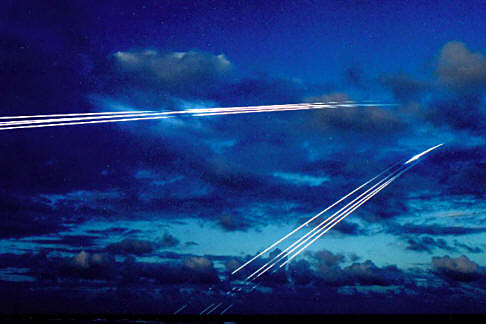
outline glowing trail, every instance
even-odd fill
[[[353,212],[363,204],[370,199],[380,191],[382,190],[395,180],[410,168],[413,166],[411,165],[399,172],[399,173],[376,189],[358,204],[354,206],[351,210],[347,212],[331,226],[322,232],[313,239],[298,251],[294,254],[279,267],[281,268],[287,264],[306,249],[318,239],[324,235],[328,231],[331,229],[346,217]]]
[[[182,306],[173,313],[175,315],[179,313],[189,305],[187,304],[185,304]]]
[[[222,302],[221,302],[217,304],[211,309],[206,312],[206,315],[208,315],[214,311],[222,305]]]
[[[280,239],[249,260],[232,272],[233,275],[261,256],[266,253],[279,244],[307,225],[317,218],[349,197],[382,175],[397,165],[395,164],[380,173],[371,179],[367,181],[344,196],[337,201],[332,204],[322,211],[315,215],[295,229],[290,232]]]
[[[75,122],[54,123],[44,124],[28,125],[18,126],[14,126],[0,127],[0,131],[3,130],[10,130],[17,129],[34,128],[53,127],[66,126],[77,125],[90,124],[107,123],[122,122],[142,120],[148,120],[163,119],[170,118],[167,116],[159,116],[155,117],[144,117],[126,118],[118,119],[102,120]]]
[[[220,314],[221,315],[222,315],[228,311],[234,304],[231,304],[223,310]]]
[[[248,276],[245,280],[256,279],[272,268],[283,259],[287,257],[300,246],[316,235],[330,226],[334,226],[332,222],[343,214],[347,213],[347,211],[353,208],[353,204],[361,206],[362,204],[359,199],[366,199],[368,196],[361,198],[365,195],[389,178],[398,172],[400,176],[405,171],[401,172],[399,168],[378,182],[359,196],[322,222],[281,252],[271,260],[266,263],[254,272]],[[356,189],[354,191],[342,198],[322,212],[318,214],[302,225],[305,225],[306,225],[332,207],[349,196],[396,166],[395,164]],[[296,229],[273,244],[258,255],[241,266],[232,273],[234,273],[247,265],[280,243],[294,233],[304,227],[301,225]],[[444,144],[440,144],[428,149],[421,153],[416,155],[401,165],[406,165],[416,160]],[[383,187],[379,187],[378,191],[373,191],[370,198],[386,187],[390,182],[389,182]],[[390,181],[393,181],[397,178],[394,178]],[[308,238],[309,234],[312,237]],[[318,231],[317,234],[313,232]]]
[[[319,109],[330,109],[365,106],[375,106],[380,107],[393,105],[395,104],[361,104],[347,101],[340,103],[329,103],[323,102],[276,105],[251,106],[241,107],[203,108],[190,109],[171,111],[130,111],[95,113],[79,113],[61,114],[0,117],[0,119],[5,121],[0,122],[0,130],[8,130],[45,127],[67,126],[131,121],[157,119],[163,119],[180,115],[187,115],[195,117],[222,115],[245,114],[254,113]]]
[[[124,114],[115,114],[99,116],[80,117],[62,118],[47,119],[27,120],[16,121],[0,122],[0,126],[9,125],[21,125],[38,124],[46,123],[69,122],[74,121],[95,120],[110,119],[130,117],[135,117],[155,116],[159,116],[168,115],[165,113],[155,113],[151,112],[151,113]]]
[[[40,115],[18,116],[0,116],[0,120],[4,120],[6,119],[10,120],[15,119],[23,119],[42,118],[63,117],[85,116],[100,115],[122,114],[132,114],[150,112],[154,112],[152,111],[140,111],[136,110],[134,111],[126,111],[106,112],[84,113],[78,113],[56,114]]]
[[[401,162],[393,165],[354,190],[300,226],[283,237],[253,258],[248,261],[233,272],[233,274],[240,270],[293,234],[328,210],[374,181],[386,173],[386,175],[354,199],[304,235],[271,260],[254,272],[243,281],[248,285],[255,279],[259,277],[269,270],[281,261],[288,257],[278,268],[281,268],[288,264],[317,240],[364,204],[373,197],[388,186],[399,177],[406,172],[412,167],[417,164],[419,159],[444,144],[439,144],[420,153],[415,155],[405,162]],[[213,303],[201,312],[212,312],[220,306],[219,304],[212,310]],[[234,305],[232,304],[221,312],[221,315]],[[237,290],[235,286],[231,291],[241,291],[242,287]],[[252,291],[259,285],[258,284],[253,287]],[[393,170],[398,164],[398,169]]]
[[[296,249],[307,241],[307,237],[324,226],[324,229],[331,224],[333,220],[339,217],[354,205],[358,203],[365,195],[374,189],[386,180],[396,172],[395,170],[375,184],[336,212],[316,226],[288,247],[282,251],[275,257],[246,278],[248,280],[252,278],[257,274],[259,275],[254,278],[256,279],[272,268],[276,264],[289,255]],[[375,179],[390,169],[389,167],[371,180]]]
[[[207,307],[201,311],[199,315],[202,315],[208,310],[216,304],[213,303],[211,304]]]

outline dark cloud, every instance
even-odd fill
[[[39,244],[60,245],[64,245],[72,247],[80,247],[89,248],[93,246],[100,237],[92,235],[64,235],[60,237],[53,239],[42,239],[28,240],[31,242]]]
[[[307,284],[312,281],[319,286],[337,286],[362,285],[367,286],[371,285],[386,286],[405,283],[406,278],[406,274],[395,266],[377,267],[372,261],[368,260],[361,263],[355,262],[348,266],[341,266],[346,259],[343,254],[335,254],[326,250],[322,250],[317,252],[307,254],[310,258],[310,262],[304,260],[298,262],[294,265],[289,266],[289,272],[295,282],[298,283]],[[298,272],[303,270],[303,274]]]
[[[53,233],[68,229],[52,208],[43,202],[31,197],[0,190],[0,237],[9,238],[15,238]]]
[[[459,95],[452,98],[442,99],[437,99],[429,104],[424,114],[426,119],[430,121],[435,125],[442,127],[447,126],[457,130],[470,131],[477,133],[484,129],[485,123],[483,117],[485,109],[481,97],[476,95]]]
[[[179,244],[179,240],[175,237],[172,235],[168,233],[164,233],[163,237],[162,237],[158,243],[158,246],[162,248],[173,247],[177,246]]]
[[[127,256],[124,261],[117,261],[111,253],[103,253],[82,251],[70,257],[60,257],[44,253],[14,255],[16,254],[0,254],[0,268],[16,266],[30,269],[24,274],[36,278],[38,286],[53,282],[69,284],[69,280],[85,279],[90,281],[83,283],[89,286],[95,285],[99,279],[105,281],[107,287],[122,284],[142,284],[153,283],[160,284],[185,283],[202,284],[219,282],[219,278],[211,260],[205,257],[193,256],[179,256],[170,262],[153,263],[137,261],[134,256]]]
[[[101,229],[103,230],[95,229],[90,229],[86,231],[89,233],[94,234],[98,234],[106,236],[115,235],[123,235],[121,234],[128,235],[138,234],[142,231],[123,227],[111,227],[113,228]]]
[[[484,270],[476,263],[472,261],[463,255],[456,258],[452,258],[447,255],[442,257],[432,257],[432,264],[433,270],[439,275],[445,278],[457,281],[468,282],[475,281],[479,279],[484,276]]]
[[[395,234],[417,234],[440,235],[465,235],[486,232],[486,228],[480,227],[465,227],[443,226],[438,224],[418,225],[408,223],[401,225],[390,223],[387,226],[389,232]]]
[[[231,215],[225,214],[227,215],[222,215],[218,217],[218,223],[224,230],[229,231],[236,231],[238,230],[243,231],[249,228],[250,224],[243,217],[232,214]]]
[[[352,86],[359,88],[367,88],[369,87],[365,84],[364,73],[364,72],[362,68],[357,66],[352,66],[354,67],[349,67],[345,69],[344,76],[345,82],[351,85]]]
[[[334,227],[333,229],[338,232],[343,234],[350,235],[366,235],[367,231],[358,224],[357,223],[346,220],[344,220]]]
[[[336,266],[340,264],[345,260],[345,256],[341,254],[334,254],[331,252],[327,250],[320,250],[320,251],[308,254],[313,258],[311,259],[315,260],[319,265],[332,266]]]
[[[120,242],[111,244],[106,247],[107,251],[117,254],[127,254],[142,255],[151,253],[154,249],[154,243],[150,241],[144,240],[126,238]]]
[[[200,245],[196,242],[192,241],[188,241],[183,244],[188,247],[193,246],[195,246]]]
[[[403,102],[407,102],[412,100],[416,100],[420,99],[421,95],[428,89],[428,85],[424,82],[416,80],[409,76],[405,74],[397,74],[393,75],[388,75],[380,77],[379,82],[383,85],[391,90],[395,98],[396,99]]]
[[[352,282],[356,284],[365,285],[372,285],[385,286],[397,284],[402,284],[404,280],[404,273],[399,269],[395,266],[388,266],[380,268],[375,265],[372,261],[367,260],[362,263],[355,263],[343,269],[347,276],[350,277]]]
[[[447,251],[455,251],[456,249],[448,244],[444,239],[435,239],[431,237],[427,236],[422,236],[418,237],[411,237],[407,239],[407,244],[406,249],[415,251],[422,252],[432,253],[434,249],[439,249]]]
[[[131,254],[139,256],[153,253],[157,249],[161,249],[174,247],[179,245],[179,240],[175,237],[168,233],[164,233],[164,235],[158,240],[154,242],[152,241],[134,238],[126,238],[119,242],[109,244],[106,248],[106,251],[116,254],[125,255],[129,255]]]
[[[456,240],[455,239],[454,243],[457,248],[460,248],[464,250],[469,253],[481,253],[484,251],[483,248],[482,248],[478,246],[473,246],[463,243],[459,242]]]
[[[479,197],[483,195],[486,190],[486,171],[484,167],[486,150],[483,145],[476,145],[464,147],[458,143],[452,143],[429,157],[427,165],[423,165],[421,170],[416,169],[420,176],[433,175],[441,184],[439,188],[443,189],[444,194],[455,195],[471,195]]]

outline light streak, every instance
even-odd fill
[[[390,167],[386,169],[371,179],[367,181],[344,196],[337,201],[332,204],[322,211],[315,215],[295,229],[290,232],[280,239],[249,260],[232,272],[233,275],[261,256],[266,253],[279,244],[288,238],[307,225],[317,218],[349,197],[382,175],[397,165],[395,164]]]
[[[4,120],[6,119],[10,120],[15,119],[23,119],[42,118],[63,117],[85,116],[98,115],[124,114],[134,114],[139,113],[154,112],[152,111],[141,111],[135,110],[133,111],[127,111],[105,112],[83,113],[78,113],[56,114],[40,115],[18,116],[2,116],[1,115],[0,120]]]
[[[182,306],[173,313],[175,315],[179,313],[189,305],[187,304],[185,304]]]
[[[201,311],[199,315],[202,315],[208,310],[216,304],[213,303],[211,304]]]
[[[444,143],[437,145],[426,150],[421,153],[418,154],[414,156],[404,163],[404,164],[408,164],[416,160],[433,150],[443,145]]]
[[[276,264],[289,255],[296,249],[307,241],[306,237],[318,230],[319,230],[323,225],[325,229],[332,221],[340,216],[340,214],[344,213],[355,204],[359,203],[360,199],[387,179],[397,171],[394,171],[385,177],[361,194],[356,198],[323,221],[303,236],[298,240],[282,251],[270,261],[258,269],[245,279],[248,280],[255,276],[258,272],[258,276],[255,279],[259,277],[272,268]],[[390,170],[390,167],[372,179],[375,179],[381,175],[388,170]]]
[[[151,113],[126,114],[116,114],[99,116],[82,117],[62,118],[48,119],[28,120],[16,121],[0,122],[0,126],[15,125],[23,125],[38,124],[46,123],[69,122],[74,121],[95,120],[110,119],[130,117],[135,117],[155,116],[159,116],[168,115],[165,113],[156,113],[151,112]]]
[[[275,265],[288,256],[291,256],[278,267],[281,268],[288,264],[317,240],[355,211],[361,206],[388,186],[399,177],[415,165],[416,163],[410,164],[435,149],[444,144],[440,144],[421,152],[405,162],[398,163],[388,168],[373,178],[351,192],[326,209],[326,211],[335,206],[340,202],[364,187],[382,175],[391,170],[396,166],[400,165],[398,169],[390,172],[376,183],[361,194],[311,230],[267,263],[258,269],[244,280],[247,285],[253,280],[259,277],[269,270]],[[309,223],[324,213],[321,212],[279,240],[235,270],[232,274],[234,274],[255,260]],[[259,285],[253,286],[253,290]],[[294,251],[300,247],[299,251]],[[227,309],[220,313],[223,314]],[[227,307],[230,308],[233,304]]]
[[[222,305],[222,302],[221,302],[217,304],[211,309],[206,312],[206,315],[208,315],[214,311]]]
[[[188,115],[196,117],[223,115],[244,114],[268,112],[304,110],[315,109],[331,109],[362,106],[358,103],[350,103],[347,101],[339,103],[325,103],[321,102],[278,105],[271,105],[236,107],[208,108],[200,108],[170,111],[155,111],[151,110],[137,111],[128,111],[97,113],[78,113],[24,116],[6,116],[0,117],[0,119],[5,121],[0,122],[0,130],[7,130],[48,127],[82,125],[104,123],[121,122],[141,120],[162,119],[179,115]],[[387,106],[395,104],[368,104],[366,102],[363,106]]]
[[[155,117],[144,117],[126,118],[118,119],[102,120],[88,121],[74,122],[54,123],[44,124],[28,125],[16,126],[0,127],[0,131],[4,130],[23,129],[30,128],[56,127],[63,126],[82,125],[89,124],[108,123],[121,122],[135,121],[144,120],[148,120],[163,119],[170,118],[167,116],[159,116]]]
[[[289,259],[284,262],[280,267],[281,268],[287,264],[306,249],[318,239],[324,235],[328,231],[331,229],[346,217],[353,212],[363,204],[366,202],[379,192],[388,186],[392,182],[414,165],[412,165],[407,167],[398,174],[386,182],[376,189],[358,204],[353,207],[350,211],[348,211],[338,220],[331,226],[322,232],[298,251],[292,255]]]
[[[219,314],[222,315],[228,311],[234,304],[233,303],[231,304],[224,309],[224,310]]]

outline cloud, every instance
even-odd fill
[[[452,41],[445,44],[441,50],[437,64],[436,73],[439,83],[458,90],[467,92],[476,91],[486,86],[486,57],[482,54],[473,52],[468,49],[464,43],[455,41]]]
[[[224,230],[229,231],[239,231],[237,230],[243,231],[249,228],[251,224],[247,222],[247,220],[240,216],[239,216],[232,214],[223,214],[225,215],[220,215],[218,218],[218,223]]]
[[[396,99],[405,102],[412,100],[418,100],[425,91],[429,89],[429,86],[424,82],[419,81],[414,79],[406,74],[395,74],[391,75],[385,75],[379,78],[379,82],[383,85],[391,90],[395,98]]]
[[[482,253],[484,250],[481,248],[477,246],[474,246],[474,247],[464,243],[459,242],[456,240],[455,239],[454,243],[456,247],[464,249],[466,252],[471,253]]]
[[[66,245],[70,247],[81,247],[88,248],[93,246],[99,238],[99,236],[89,235],[63,235],[59,237],[54,239],[42,239],[28,240],[31,242],[39,244],[60,245]]]
[[[456,258],[452,258],[447,255],[442,257],[432,257],[432,263],[433,271],[445,278],[450,279],[457,281],[467,282],[479,280],[484,274],[484,270],[480,266],[463,255]]]
[[[362,263],[355,263],[343,269],[344,272],[350,279],[354,284],[367,285],[372,285],[385,286],[403,283],[404,277],[404,273],[399,269],[395,266],[389,266],[380,268],[375,265],[371,260],[367,260]]]
[[[119,51],[114,54],[118,64],[126,71],[145,72],[153,73],[156,77],[169,83],[177,82],[188,78],[192,80],[194,76],[203,76],[214,74],[223,74],[227,72],[231,69],[232,65],[227,59],[224,54],[214,55],[204,52],[192,51],[184,52],[160,53],[156,50],[145,50],[137,52],[136,51],[128,52]]]
[[[14,238],[32,236],[53,233],[67,229],[67,226],[57,216],[53,209],[46,203],[28,195],[17,194],[13,192],[0,189],[0,237],[10,238]]]
[[[344,72],[344,79],[346,83],[357,88],[364,89],[369,88],[367,87],[364,72],[362,68],[358,66],[352,66],[347,68],[346,68]]]
[[[213,263],[209,258],[202,256],[192,256],[188,257],[185,257],[183,263],[184,267],[183,271],[184,277],[187,281],[191,282],[200,283],[217,283],[220,281],[216,270],[214,267]]]
[[[469,234],[482,233],[486,232],[486,228],[482,227],[474,227],[444,226],[436,224],[421,225],[417,225],[410,223],[408,223],[401,225],[393,223],[388,223],[387,228],[389,233],[398,234],[417,234],[440,235],[465,235]]]
[[[178,245],[179,244],[179,240],[175,237],[168,233],[164,233],[163,237],[162,238],[158,243],[159,247],[165,248],[168,247],[174,247]]]
[[[128,83],[136,87],[157,89],[167,91],[175,95],[186,96],[205,96],[209,90],[213,90],[226,78],[232,69],[232,63],[226,58],[224,54],[214,55],[210,53],[192,50],[185,52],[162,52],[152,49],[137,51],[118,51],[113,54],[115,69],[118,79],[124,83]]]
[[[377,267],[371,260],[367,260],[361,263],[355,262],[348,266],[341,267],[346,258],[343,254],[335,254],[326,250],[316,252],[305,253],[310,257],[310,266],[307,262],[297,261],[296,264],[289,267],[290,273],[295,282],[306,284],[313,280],[317,286],[337,286],[362,285],[367,286],[371,285],[386,286],[405,283],[405,273],[395,266]],[[305,276],[313,279],[309,280],[305,279]],[[305,273],[298,273],[298,271],[305,271]]]
[[[317,265],[333,266],[341,264],[344,260],[345,259],[344,255],[340,254],[334,254],[331,252],[327,250],[320,250],[320,251],[308,254],[312,257],[313,261],[314,260],[319,264]]]
[[[152,253],[154,249],[154,243],[150,241],[144,240],[126,238],[120,242],[109,244],[106,248],[106,250],[112,253],[119,254],[127,254],[142,255]]]
[[[435,239],[428,236],[420,237],[417,238],[411,237],[407,239],[407,244],[406,249],[409,250],[421,252],[423,251],[431,254],[434,249],[440,249],[448,251],[455,251],[456,249],[448,244],[444,239]]]
[[[448,126],[453,129],[458,130],[469,131],[475,133],[481,134],[481,130],[484,129],[485,123],[483,116],[486,109],[480,97],[476,95],[458,95],[452,98],[440,98],[432,101],[424,112],[425,119],[440,127]]]
[[[202,272],[210,270],[213,266],[212,261],[205,257],[197,257],[193,256],[195,257],[189,257],[185,258],[184,263],[185,266],[196,271],[200,271]]]
[[[347,136],[354,139],[358,136],[363,135],[376,139],[383,137],[383,134],[392,135],[402,132],[406,128],[406,124],[401,120],[397,114],[388,109],[376,107],[367,107],[365,108],[360,107],[356,108],[332,109],[317,110],[309,112],[309,117],[310,125],[324,132],[332,131],[337,136]],[[351,99],[347,94],[341,93],[332,93],[308,99],[312,101],[322,101],[333,100],[338,101]]]

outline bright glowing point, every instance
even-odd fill
[[[440,144],[428,149],[421,153],[414,156],[404,163],[404,164],[408,164],[416,160],[433,150],[443,145],[445,143],[442,143]]]

